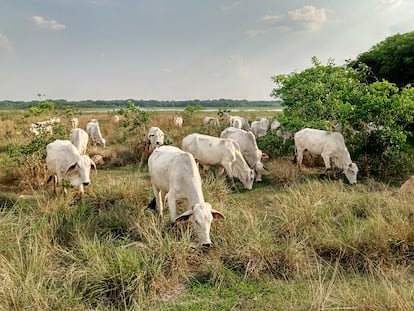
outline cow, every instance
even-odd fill
[[[29,128],[29,131],[33,133],[33,134],[37,136],[41,134],[45,134],[52,135],[53,133],[53,125],[57,123],[60,123],[60,118],[56,117],[53,117],[48,120],[36,122],[37,123],[32,123]]]
[[[242,117],[238,116],[230,116],[229,118],[229,122],[230,126],[243,129],[247,131],[248,131],[251,129],[248,120]],[[241,122],[241,127],[239,127],[239,122]],[[236,121],[239,120],[241,121]]]
[[[221,132],[220,137],[223,138],[229,138],[235,140],[239,144],[241,152],[249,167],[253,169],[255,173],[255,181],[262,181],[261,177],[263,172],[265,171],[265,167],[261,161],[262,158],[268,158],[268,156],[262,153],[262,151],[258,148],[254,134],[251,132],[243,131],[245,130],[229,127]]]
[[[71,130],[70,135],[70,140],[72,144],[76,147],[81,155],[86,154],[87,147],[89,139],[88,133],[82,129],[80,128],[75,128]]]
[[[87,123],[86,127],[86,131],[89,135],[94,145],[98,145],[97,144],[104,148],[106,147],[106,141],[102,136],[98,120],[94,119],[92,119]]]
[[[183,138],[182,143],[182,148],[183,150],[191,153],[197,161],[203,165],[220,165],[225,169],[228,176],[231,180],[235,188],[234,177],[237,177],[242,183],[245,189],[252,189],[254,178],[254,172],[248,165],[242,155],[239,144],[235,141],[231,139],[220,138],[203,134],[193,133]]]
[[[71,127],[74,128],[78,128],[79,123],[79,119],[77,117],[73,117],[70,119],[71,125]]]
[[[148,131],[148,148],[151,152],[152,151],[156,148],[164,144],[164,133],[160,128],[156,127],[150,127]]]
[[[262,118],[258,121],[253,121],[251,124],[251,130],[255,136],[257,138],[261,138],[259,137],[265,136],[269,128],[269,122],[266,118]]]
[[[148,160],[149,173],[156,204],[161,217],[163,213],[163,206],[166,196],[170,215],[170,220],[175,223],[181,221],[188,220],[190,216],[193,216],[201,246],[207,247],[211,245],[210,234],[210,228],[213,218],[220,219],[226,218],[221,213],[213,209],[210,203],[205,202],[202,190],[202,182],[198,168],[193,156],[189,153],[185,152],[174,146],[160,146],[153,151]],[[176,207],[177,201],[184,201],[186,205],[187,210],[176,218]]]
[[[174,126],[178,127],[182,127],[183,123],[183,118],[180,116],[174,116],[173,118],[173,122]]]
[[[76,147],[68,140],[56,140],[53,142],[48,144],[46,148],[46,164],[47,170],[52,176],[54,183],[54,191],[57,195],[56,187],[61,184],[63,191],[66,195],[66,190],[63,183],[63,180],[69,180],[70,184],[75,187],[78,187],[78,193],[81,197],[84,193],[83,187],[88,185],[90,182],[90,169],[93,168],[96,170],[96,164],[86,155],[81,155]]]
[[[350,155],[344,141],[343,135],[340,133],[308,128],[305,128],[295,133],[294,139],[297,162],[300,170],[302,169],[303,152],[306,150],[314,155],[321,155],[324,161],[325,167],[325,174],[331,167],[331,160],[333,165],[333,166],[342,169],[350,184],[355,184],[357,181],[358,166],[352,162]]]
[[[407,180],[403,183],[399,190],[402,193],[407,193],[414,194],[414,175]]]
[[[219,127],[220,124],[218,118],[214,117],[212,117],[206,116],[203,121],[204,125],[212,127]]]

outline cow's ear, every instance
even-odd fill
[[[75,163],[70,166],[69,167],[66,172],[66,174],[76,169],[77,163]]]
[[[212,209],[211,212],[214,219],[218,219],[225,220],[225,216],[221,213],[218,211],[214,209]]]
[[[96,172],[97,172],[96,163],[95,165],[94,161],[91,160],[91,169],[92,167],[95,171]]]
[[[269,155],[265,153],[262,153],[262,157],[260,158],[265,159],[269,159]]]
[[[183,221],[187,221],[189,218],[193,213],[193,211],[191,210],[189,210],[183,213],[175,219],[175,222]]]

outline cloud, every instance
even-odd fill
[[[327,11],[324,7],[319,9],[313,6],[307,5],[302,8],[291,11],[288,12],[289,17],[295,22],[300,24],[304,27],[306,31],[313,32],[320,30],[323,25],[327,20]]]
[[[10,40],[9,40],[7,36],[1,33],[0,34],[0,47],[2,47],[9,51],[14,51],[14,47]]]
[[[44,18],[40,16],[33,16],[32,19],[35,25],[39,26],[39,27],[51,30],[55,30],[58,31],[66,29],[66,26],[62,24],[61,24],[55,20],[47,20]]]
[[[270,24],[280,23],[284,18],[284,16],[278,15],[265,15],[264,17],[263,15],[262,21],[263,21]]]
[[[224,5],[219,8],[223,11],[228,11],[233,9],[240,5],[240,2],[235,2],[233,3],[232,3],[228,5]]]
[[[254,38],[265,33],[267,31],[263,30],[251,29],[247,31],[246,30],[245,35],[249,38]]]
[[[402,4],[402,0],[382,0],[377,7],[377,9],[381,12],[383,12],[397,8]]]

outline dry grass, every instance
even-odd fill
[[[205,199],[226,216],[225,221],[213,221],[211,229],[212,248],[202,251],[196,244],[197,235],[191,222],[171,226],[168,212],[161,219],[156,213],[144,209],[153,197],[145,161],[141,158],[140,149],[131,149],[142,141],[142,132],[126,137],[126,129],[118,124],[111,124],[111,114],[81,116],[80,126],[93,117],[99,118],[104,134],[110,143],[106,149],[89,150],[105,157],[108,163],[91,175],[92,182],[82,200],[75,199],[71,191],[67,197],[53,197],[49,188],[32,188],[31,161],[19,168],[2,155],[2,161],[9,164],[7,173],[2,174],[1,183],[16,182],[15,187],[5,186],[0,201],[0,310],[286,310],[318,310],[341,309],[372,310],[414,310],[413,290],[414,232],[413,195],[399,193],[398,189],[368,178],[355,186],[346,185],[343,180],[321,180],[310,174],[299,174],[291,159],[270,159],[265,162],[268,170],[262,183],[254,185],[253,190],[231,190],[227,178],[208,172],[202,174]],[[172,127],[172,113],[159,117],[153,114],[149,124],[162,127],[171,143],[176,144],[191,131],[204,131],[201,114],[194,125],[185,123],[182,128]],[[0,145],[15,144],[18,139],[2,133]],[[28,143],[28,136],[20,143]]]

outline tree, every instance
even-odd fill
[[[369,50],[359,55],[355,61],[350,63],[354,67],[360,63],[364,63],[371,68],[371,74],[366,75],[368,82],[380,81],[385,80],[394,83],[399,87],[403,87],[414,82],[414,31],[408,33],[395,35],[387,38],[383,41],[375,45]]]
[[[413,122],[414,112],[414,89],[408,86],[399,90],[395,84],[385,81],[368,84],[362,82],[361,77],[365,76],[367,71],[366,65],[357,70],[346,66],[336,66],[331,59],[327,65],[323,65],[314,57],[312,67],[301,72],[295,72],[288,75],[279,75],[272,77],[277,86],[273,91],[273,96],[282,98],[283,113],[279,120],[283,126],[294,132],[304,127],[309,127],[327,130],[340,129],[344,136],[353,159],[358,161],[362,173],[384,176],[397,172],[403,167],[401,160],[406,158],[404,154],[407,148],[407,138],[409,134],[405,130],[406,125]],[[405,169],[410,166],[405,165]]]

